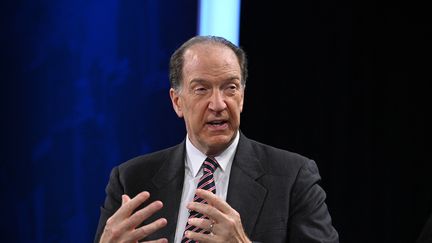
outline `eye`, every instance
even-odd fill
[[[233,84],[230,84],[226,86],[225,91],[226,92],[229,94],[235,94],[235,93],[237,90],[238,89],[237,85]]]
[[[201,86],[199,87],[194,88],[194,93],[200,95],[204,94],[209,90],[206,88]]]

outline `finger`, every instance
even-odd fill
[[[126,221],[124,226],[126,229],[130,229],[135,228],[143,221],[148,218],[163,207],[163,203],[160,201],[155,201],[150,204],[144,208],[136,212]]]
[[[205,200],[211,205],[213,206],[222,212],[222,213],[229,214],[232,210],[231,206],[223,200],[213,193],[209,191],[200,189],[197,189],[196,192],[197,196],[204,199]]]
[[[207,242],[211,242],[212,238],[216,237],[214,235],[206,234],[199,233],[191,231],[186,231],[185,234],[186,237],[197,242],[203,243]]]
[[[168,243],[168,240],[165,238],[160,239],[151,241],[147,241],[144,243]]]
[[[131,236],[130,240],[133,241],[141,239],[145,237],[166,226],[167,225],[167,221],[165,218],[161,218],[149,224],[143,226],[134,230],[130,236]]]
[[[131,200],[128,195],[124,194],[122,196],[122,205],[123,205],[129,201]]]
[[[124,201],[124,203],[117,211],[112,217],[112,220],[122,220],[129,217],[136,208],[144,202],[150,197],[150,194],[146,191],[144,191],[135,196],[134,198],[129,200],[125,198],[124,200],[122,196],[122,201]]]
[[[145,241],[145,243],[168,243],[168,240],[165,238],[163,238],[161,239],[149,241]]]
[[[216,208],[208,204],[206,204],[195,202],[190,202],[189,204],[188,202],[187,208],[190,210],[192,210],[202,214],[213,220],[217,222],[223,222],[224,218],[225,220],[225,215],[220,211]]]
[[[191,225],[195,226],[199,228],[204,229],[211,232],[213,223],[212,220],[200,218],[190,218],[189,220],[188,218],[188,223]]]

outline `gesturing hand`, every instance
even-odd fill
[[[197,189],[196,194],[198,197],[202,198],[209,203],[205,204],[196,202],[190,202],[187,207],[190,210],[194,210],[207,216],[210,219],[194,218],[190,218],[188,222],[190,224],[211,232],[210,234],[197,233],[190,231],[186,231],[186,237],[202,243],[221,242],[251,242],[246,235],[244,231],[239,213],[235,210],[227,203],[212,193],[208,191],[200,189]]]
[[[136,228],[141,222],[149,217],[162,208],[163,206],[162,201],[156,201],[134,213],[132,212],[150,197],[149,193],[145,191],[140,193],[131,199],[126,195],[122,195],[122,205],[107,221],[99,243],[120,242],[137,242],[141,239],[166,226],[167,222],[166,218],[161,218],[147,225],[145,225],[139,228]],[[150,242],[167,243],[167,239],[160,239]]]

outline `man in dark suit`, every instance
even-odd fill
[[[107,196],[101,211],[95,242],[136,242],[140,240],[156,242],[272,242],[338,242],[338,235],[332,224],[325,200],[325,192],[318,184],[320,177],[315,162],[298,154],[278,149],[249,139],[239,131],[241,113],[243,106],[245,85],[247,77],[247,63],[244,51],[222,37],[199,36],[186,41],[172,56],[170,62],[170,95],[175,112],[185,120],[187,135],[185,140],[177,146],[132,159],[113,169],[106,190]]]

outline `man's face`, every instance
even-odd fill
[[[184,59],[183,76],[180,91],[170,90],[170,94],[173,106],[178,116],[184,118],[188,134],[191,141],[199,150],[207,155],[217,155],[230,145],[237,132],[240,124],[240,114],[243,108],[244,92],[244,88],[241,84],[241,70],[236,56],[232,50],[220,44],[196,44],[188,49],[184,54]]]

